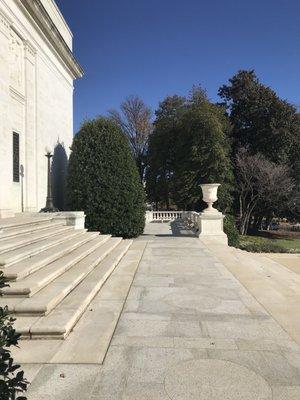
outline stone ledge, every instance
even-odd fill
[[[83,70],[75,58],[72,52],[46,10],[40,0],[20,0],[22,4],[27,11],[46,36],[51,43],[54,48],[59,54],[73,75],[74,78],[79,78],[83,76]]]
[[[61,211],[63,212],[45,213],[33,213],[32,216],[35,217],[39,217],[43,215],[51,217],[53,221],[64,221],[66,226],[74,226],[74,229],[84,229],[85,225],[85,218],[86,216],[83,211]]]

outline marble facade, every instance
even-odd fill
[[[7,217],[19,212],[36,212],[44,206],[46,195],[47,160],[44,156],[46,146],[54,149],[59,146],[59,156],[67,159],[73,135],[73,81],[84,73],[72,53],[72,34],[54,0],[0,0],[0,165],[0,217]],[[13,148],[13,136],[14,132],[16,141]]]

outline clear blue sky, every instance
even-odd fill
[[[186,94],[193,84],[200,84],[207,89],[209,97],[213,100],[218,100],[217,93],[219,86],[226,82],[238,69],[254,69],[262,81],[276,90],[279,95],[298,106],[300,105],[300,0],[129,0],[56,0],[74,34],[74,53],[86,72],[84,77],[76,82],[74,97],[74,131],[76,132],[83,119],[106,113],[109,108],[117,108],[122,100],[130,94],[137,94],[154,110],[161,99],[170,94]]]

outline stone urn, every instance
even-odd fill
[[[207,203],[208,205],[208,207],[202,212],[217,212],[219,211],[212,206],[214,202],[216,202],[218,198],[217,195],[218,187],[221,185],[217,183],[213,183],[211,184],[204,184],[200,185],[202,190],[203,196],[203,201]]]

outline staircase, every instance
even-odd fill
[[[63,220],[54,220],[51,214],[43,215],[0,219],[0,267],[9,283],[9,287],[2,289],[2,297],[0,297],[0,306],[8,305],[10,312],[17,317],[17,329],[25,339],[62,339],[66,338],[93,299],[114,270],[131,245],[132,241],[100,234],[96,232],[88,232],[84,229],[76,229],[72,226],[66,226]]]

